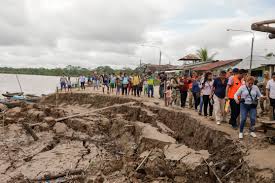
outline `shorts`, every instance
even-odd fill
[[[110,87],[113,88],[115,88],[115,83],[110,83]]]

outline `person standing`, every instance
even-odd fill
[[[148,78],[147,77],[148,91],[148,97],[149,97],[153,98],[154,96],[154,89],[155,79],[150,71]]]
[[[190,79],[191,81],[188,88],[188,100],[189,108],[192,109],[193,107],[193,95],[192,91],[193,81],[196,80],[197,76],[197,74],[198,73],[194,72],[193,71],[192,76]]]
[[[60,80],[61,92],[62,92],[63,88],[66,92],[66,87],[67,79],[64,74],[61,78],[60,76]]]
[[[105,92],[105,87],[107,90],[107,94],[109,94],[110,88],[109,87],[110,77],[106,74],[104,74],[103,77],[103,89],[102,87],[103,91],[103,95]]]
[[[81,75],[79,79],[80,85],[82,90],[85,90],[85,76]]]
[[[121,75],[122,74],[118,75],[117,74],[116,81],[116,95],[120,95],[120,92],[122,89]]]
[[[139,86],[141,81],[140,80],[140,76],[136,73],[135,72],[132,80],[133,87],[134,95],[135,96],[141,97],[140,96]]]
[[[165,106],[169,106],[172,105],[172,87],[170,86],[168,86],[166,91],[165,92]]]
[[[184,76],[180,78],[179,83],[180,90],[181,102],[181,107],[184,108],[186,104],[186,100],[187,98],[189,85],[191,82],[192,81],[188,80],[188,75],[186,74],[184,74]]]
[[[114,72],[110,77],[110,91],[113,95],[114,89],[116,86],[116,77]]]
[[[159,76],[160,81],[159,92],[160,99],[163,99],[164,97],[164,89],[165,87],[166,77],[164,73],[161,73]]]
[[[209,108],[209,116],[212,117],[213,109],[213,104],[212,100],[213,100],[211,96],[212,92],[213,85],[212,74],[211,72],[207,72],[205,75],[205,77],[203,83],[201,85],[201,91],[203,98],[203,104],[204,116],[207,117],[208,115],[208,106]]]
[[[194,98],[194,101],[195,111],[197,111],[197,109],[200,103],[200,77],[195,78],[192,82],[192,87],[191,91],[192,89],[192,94]]]
[[[219,77],[218,77],[214,80],[213,87],[213,91],[212,93],[214,101],[214,110],[216,121],[216,122],[219,126],[221,123],[226,121],[225,108],[225,97],[227,84],[228,80],[226,78],[226,73],[225,71],[221,71]]]
[[[124,75],[122,79],[122,95],[127,95],[128,86],[129,82],[129,78],[125,72]]]
[[[270,101],[270,105],[271,109],[269,110],[270,114],[270,120],[275,120],[275,72],[273,72],[272,75],[272,79],[271,79],[267,82],[266,91],[267,97],[268,97]]]
[[[235,73],[235,75],[230,77],[227,84],[226,91],[226,100],[229,99],[230,101],[230,108],[231,114],[229,122],[232,126],[232,128],[236,129],[238,128],[237,121],[238,116],[239,118],[240,112],[240,104],[236,103],[236,100],[234,100],[234,96],[235,94],[242,85],[242,80],[245,73],[245,70],[242,69],[237,72],[239,73],[234,72],[235,69],[233,69],[233,73]]]
[[[259,83],[258,86],[259,87],[261,92],[264,95],[262,96],[267,96],[266,90],[267,84],[270,79],[270,75],[268,71],[264,72],[264,77],[263,82]],[[260,103],[261,113],[259,114],[263,115],[267,114],[269,110],[269,100],[266,99],[268,98],[264,98],[260,100]]]
[[[68,92],[72,92],[72,81],[71,83],[70,77],[68,77],[67,84]]]
[[[259,89],[255,84],[254,86],[255,78],[251,76],[249,76],[245,85],[242,85],[234,95],[234,99],[240,106],[241,119],[240,128],[239,138],[242,139],[244,135],[243,136],[243,132],[248,114],[249,112],[250,120],[250,134],[252,137],[256,137],[256,134],[254,133],[255,129],[254,127],[255,125],[257,114],[257,110],[258,98],[262,98],[262,94],[261,94]]]

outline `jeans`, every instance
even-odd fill
[[[188,92],[186,91],[181,91],[180,96],[181,94],[181,107],[185,107],[186,103],[187,96]]]
[[[237,118],[239,117],[240,113],[240,104],[237,104],[235,100],[234,99],[230,99],[230,100],[231,116],[229,122],[232,126],[233,127],[237,127]]]
[[[190,88],[188,91],[188,98],[189,108],[192,108],[193,106],[193,96],[192,91]]]
[[[138,96],[139,98],[140,94],[140,89],[138,85],[134,85],[133,88],[134,92],[134,96]]]
[[[154,86],[152,85],[148,85],[148,97],[151,97],[149,96],[153,97],[154,95]]]
[[[160,85],[159,90],[159,92],[160,98],[164,98],[164,85]]]
[[[129,86],[127,84],[123,84],[122,87],[122,95],[125,95],[123,94],[127,95],[127,88],[128,90],[127,86]]]
[[[208,105],[209,107],[209,116],[212,116],[213,110],[213,106],[210,102],[210,98],[208,97],[211,95],[203,95],[203,99],[204,111],[204,116],[207,116],[208,114],[207,115]]]
[[[241,119],[240,128],[240,133],[243,133],[243,131],[246,121],[246,120],[249,112],[250,116],[250,132],[254,132],[254,128],[256,120],[257,112],[256,108],[252,108],[251,106],[247,104],[241,103],[240,106]]]
[[[203,103],[203,96],[200,96],[200,108],[199,112],[202,113]]]
[[[85,90],[85,82],[81,82],[80,85],[81,83],[81,89]]]
[[[200,101],[200,92],[193,92],[192,95],[193,93],[194,100],[195,110],[197,110],[198,105],[199,107]]]

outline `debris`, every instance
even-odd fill
[[[55,175],[46,175],[42,178],[34,179],[36,180],[30,180],[33,181],[39,182],[42,181],[47,181],[57,179],[63,177],[74,175],[80,175],[86,173],[82,170],[70,170],[70,171]]]
[[[243,161],[243,162],[229,172],[224,176],[220,179],[223,179],[227,177],[231,174],[236,170],[241,167],[244,163],[246,161]]]
[[[32,129],[30,127],[28,124],[23,122],[22,124],[24,129],[25,129],[27,133],[31,135],[35,141],[39,140],[39,139]]]
[[[212,172],[215,176],[219,183],[222,183],[221,179],[220,179],[216,173],[208,163],[203,157],[203,159],[204,161],[208,167]]]
[[[136,169],[137,172],[140,168],[148,158],[152,152],[152,149],[143,160]]]

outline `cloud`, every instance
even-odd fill
[[[140,44],[144,43],[160,47],[163,54],[163,63],[177,63],[177,59],[185,54],[196,51],[199,47],[207,47],[213,52],[219,51],[218,57],[223,58],[239,57],[246,56],[249,50],[250,38],[246,35],[226,32],[225,28],[249,29],[252,22],[272,17],[274,5],[267,6],[266,2],[259,2],[255,0],[246,0],[242,1],[232,0],[228,1],[216,0],[208,0],[204,1],[194,0],[141,0],[137,1],[121,0],[112,1],[108,0],[19,0],[10,0],[0,2],[0,55],[1,59],[0,66],[27,67],[63,67],[70,64],[86,67],[95,67],[101,65],[109,65],[113,67],[134,67],[138,65],[140,57],[144,63],[158,63],[159,55],[159,48],[141,47]],[[268,40],[261,34],[257,34],[255,49],[259,54],[271,49],[273,45],[267,44]],[[260,46],[266,48],[260,51]]]

